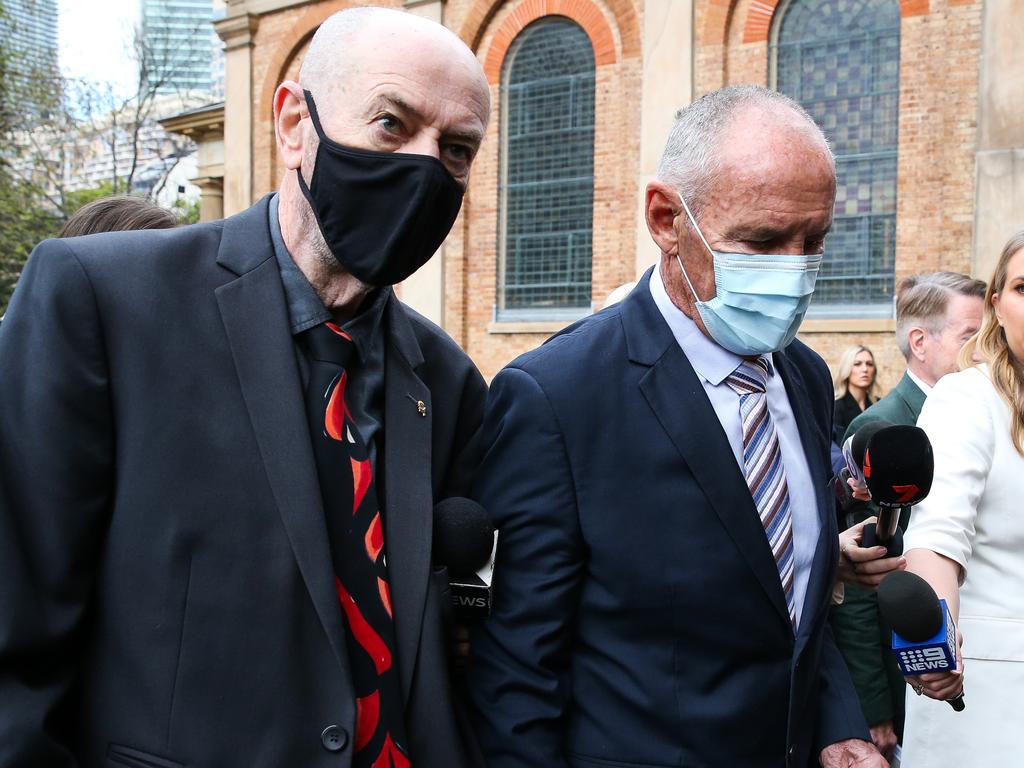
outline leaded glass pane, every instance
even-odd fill
[[[499,317],[556,317],[577,314],[590,308],[593,201],[594,97],[595,77],[593,50],[588,36],[578,25],[564,18],[540,21],[524,31],[512,47],[503,80],[503,165],[499,191],[502,213]]]
[[[813,299],[811,314],[889,314],[894,286],[897,142],[899,73],[900,17],[898,0],[791,0],[784,11],[773,50],[777,89],[799,101],[825,131],[836,153],[838,182],[834,226],[826,244],[826,256]]]

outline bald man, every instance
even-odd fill
[[[477,440],[485,383],[469,359],[441,330],[399,302],[390,288],[417,270],[438,248],[453,225],[488,118],[490,97],[480,66],[466,46],[442,26],[392,10],[362,9],[337,14],[320,27],[295,82],[282,82],[273,99],[277,149],[286,170],[279,191],[231,219],[167,231],[104,234],[40,244],[24,271],[0,335],[0,759],[0,766],[272,767],[357,766],[448,768],[477,764],[447,670],[446,577],[431,568],[432,508],[443,497],[465,495],[478,459]]]

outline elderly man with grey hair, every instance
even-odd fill
[[[315,33],[297,82],[282,82],[273,97],[277,153],[284,167],[280,191],[230,219],[167,231],[102,234],[42,243],[24,270],[0,338],[0,766],[270,767],[301,766],[464,768],[479,762],[448,672],[447,579],[430,565],[434,505],[447,496],[465,496],[480,456],[476,444],[486,386],[470,359],[440,329],[399,302],[391,289],[431,257],[453,225],[489,113],[489,88],[473,52],[441,25],[398,11],[363,8],[335,14]]]
[[[871,743],[850,680],[826,621],[839,552],[833,503],[826,490],[832,405],[829,371],[821,359],[794,338],[809,302],[832,217],[836,181],[833,157],[818,127],[794,101],[765,89],[747,86],[711,92],[678,114],[657,177],[646,190],[646,223],[663,256],[623,301],[569,328],[505,368],[492,382],[482,431],[486,452],[473,491],[500,529],[492,616],[473,637],[470,676],[477,730],[490,768],[657,766],[772,768],[810,766],[878,768],[886,763]]]

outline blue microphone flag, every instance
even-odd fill
[[[942,616],[942,624],[934,636],[922,642],[911,642],[901,637],[894,631],[892,635],[892,648],[901,673],[906,676],[935,672],[951,671],[956,669],[956,629],[945,600],[939,599]]]

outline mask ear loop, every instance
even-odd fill
[[[302,173],[301,166],[296,169],[299,187],[309,206],[317,223],[318,228],[326,243],[326,235],[323,235],[324,229],[316,203],[311,191]],[[311,92],[307,89],[303,89],[304,98],[315,130],[321,142],[328,144],[332,143],[325,137]]]
[[[309,90],[304,89],[303,92],[306,104],[315,130],[320,140],[331,143],[327,138],[321,124],[317,109],[311,93]]]
[[[680,201],[692,225],[705,247],[714,259],[714,252],[710,247],[703,235],[684,199],[680,192],[679,197]],[[675,255],[677,263],[684,278],[693,296],[695,301],[699,302],[700,300],[694,288],[682,263],[678,251]]]

